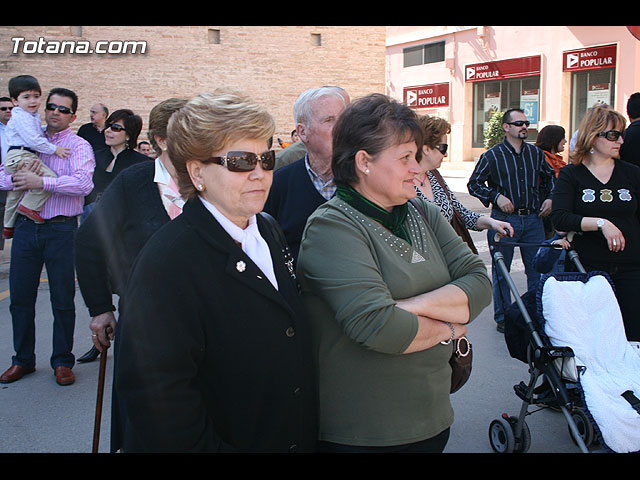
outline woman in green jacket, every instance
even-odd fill
[[[421,171],[418,164],[422,148],[422,131],[415,115],[409,108],[383,95],[373,94],[353,102],[340,117],[334,129],[332,167],[338,191],[334,198],[317,209],[307,222],[300,252],[298,272],[304,300],[312,319],[314,350],[319,376],[320,426],[320,446],[323,451],[394,451],[440,452],[445,448],[454,414],[449,399],[451,372],[448,362],[452,352],[451,342],[466,333],[466,325],[491,302],[491,285],[483,262],[469,250],[435,206],[418,198],[425,217],[408,201],[415,197],[414,178]]]

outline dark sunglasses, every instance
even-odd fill
[[[520,121],[508,122],[507,123],[507,124],[519,127],[522,127],[523,125],[528,127],[530,124],[530,122],[529,121],[525,121],[519,120]]]
[[[446,155],[447,153],[448,148],[448,144],[439,144],[441,145],[436,145],[435,148],[436,149],[443,155]]]
[[[230,172],[247,172],[255,169],[259,158],[263,170],[273,170],[275,166],[275,162],[276,158],[275,151],[269,150],[260,155],[258,155],[252,152],[236,151],[229,151],[225,156],[212,157],[207,160],[207,162],[214,162],[226,167]]]
[[[113,132],[120,132],[126,129],[125,128],[125,127],[119,124],[115,123],[110,123],[112,124],[107,124],[106,128],[110,128]]]
[[[623,132],[616,130],[608,130],[610,131],[601,132],[596,135],[600,137],[604,137],[608,140],[611,141],[615,141],[624,134],[623,133]]]
[[[7,110],[11,111],[14,107],[10,107],[2,106],[4,107],[0,107],[0,111],[7,111]]]
[[[53,103],[47,103],[46,106],[46,110],[53,111],[57,109],[62,114],[69,114],[73,113],[71,109],[65,106],[58,105]]]

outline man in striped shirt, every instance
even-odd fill
[[[504,141],[485,152],[480,158],[470,178],[467,186],[470,194],[480,199],[485,206],[492,205],[491,217],[510,223],[515,228],[512,238],[502,238],[499,243],[495,242],[495,230],[487,230],[488,242],[492,258],[496,251],[502,252],[507,269],[510,270],[515,247],[501,246],[510,243],[541,243],[545,238],[542,217],[551,214],[551,194],[555,176],[553,168],[546,162],[543,151],[534,145],[524,142],[528,135],[528,127],[530,123],[521,109],[511,109],[504,112],[502,125],[505,132]],[[512,302],[509,288],[497,266],[492,267],[494,315],[498,331],[504,332],[504,312]],[[538,248],[536,246],[520,246],[520,251],[527,279],[527,289],[534,289],[541,277],[532,265]]]
[[[53,316],[53,350],[50,360],[58,385],[68,385],[74,383],[75,377],[71,369],[76,361],[72,352],[75,323],[75,287],[74,254],[77,217],[82,211],[85,196],[93,189],[92,177],[95,164],[93,151],[89,143],[72,132],[69,127],[76,117],[77,95],[69,89],[56,88],[51,91],[47,99],[45,113],[46,126],[43,133],[52,144],[71,149],[69,157],[63,159],[55,155],[40,154],[40,161],[56,173],[58,178],[38,176],[38,162],[9,176],[0,165],[0,190],[22,190],[41,188],[52,193],[41,211],[41,217],[46,221],[40,225],[25,216],[20,215],[16,223],[11,249],[10,288],[10,310],[12,318],[15,354],[12,358],[12,365],[0,378],[0,383],[12,382],[35,370],[35,303],[43,265],[46,266]]]

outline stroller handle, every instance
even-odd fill
[[[501,236],[500,238],[496,232],[494,239],[496,244],[502,244],[499,246],[506,247],[526,246],[533,247],[531,246],[556,249],[558,250],[563,248],[558,245],[554,245],[550,243],[545,243],[541,244],[537,243],[513,242],[500,243]],[[567,252],[568,258],[573,262],[580,273],[586,273],[586,271],[581,263],[577,252],[571,248]],[[575,232],[569,232],[566,238],[571,242],[572,242]],[[496,260],[496,255],[500,254],[500,258],[503,259],[503,255],[499,252],[494,253],[494,260]]]

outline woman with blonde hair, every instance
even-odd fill
[[[615,285],[615,290],[622,314],[628,340],[640,341],[640,322],[637,315],[640,310],[640,228],[638,199],[640,195],[640,167],[618,159],[626,122],[624,116],[607,106],[597,106],[587,112],[580,125],[576,145],[570,156],[570,164],[561,169],[554,189],[552,219],[557,230],[578,232],[572,243],[587,271],[598,270],[607,272]]]
[[[316,448],[316,399],[307,318],[298,295],[298,284],[285,254],[287,246],[278,240],[278,232],[261,213],[272,181],[275,153],[268,148],[276,126],[272,116],[262,107],[239,93],[219,91],[196,96],[170,118],[168,130],[168,147],[181,195],[186,201],[181,215],[158,230],[142,250],[132,271],[124,301],[116,382],[128,414],[124,442],[125,452],[308,452]]]

